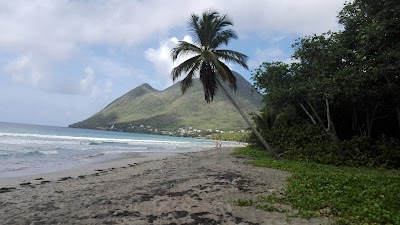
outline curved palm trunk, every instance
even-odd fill
[[[234,100],[229,94],[223,86],[219,80],[217,80],[219,86],[222,90],[225,95],[236,109],[237,109],[240,114],[257,137],[264,146],[272,155],[275,159],[280,160],[282,159],[275,151],[264,139],[261,135],[255,128],[248,119],[247,117],[241,109]]]

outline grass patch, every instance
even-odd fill
[[[279,212],[284,213],[288,211],[274,205],[276,203],[281,203],[285,201],[275,195],[271,195],[267,196],[259,195],[254,201],[250,199],[251,200],[243,199],[238,199],[233,201],[233,204],[239,206],[253,206],[259,209],[261,209],[268,212]]]
[[[242,199],[236,199],[238,200],[234,200],[233,203],[234,205],[241,206],[251,206],[253,205],[253,201],[252,200]]]
[[[248,155],[254,159],[249,163],[256,166],[274,168],[292,172],[292,176],[288,178],[288,185],[285,191],[286,199],[294,208],[298,209],[301,216],[306,218],[322,216],[333,216],[339,218],[337,224],[389,224],[400,225],[400,171],[396,170],[390,170],[363,168],[341,167],[296,161],[278,161],[271,158],[266,151],[245,147],[236,149],[233,155]]]

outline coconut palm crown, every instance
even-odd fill
[[[223,45],[227,45],[231,39],[237,39],[236,32],[228,27],[234,25],[226,15],[220,16],[216,11],[205,11],[201,17],[192,13],[189,24],[189,29],[192,35],[194,44],[184,41],[180,41],[176,47],[171,50],[171,55],[174,62],[180,57],[190,57],[188,59],[173,69],[171,75],[175,82],[183,73],[187,75],[181,82],[181,89],[184,94],[192,85],[193,78],[199,74],[204,89],[205,99],[208,102],[212,101],[220,84],[220,79],[228,82],[231,89],[237,90],[236,79],[232,72],[222,60],[238,64],[247,69],[248,69],[246,64],[247,56],[235,51],[218,49]]]

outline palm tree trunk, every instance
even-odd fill
[[[261,135],[255,128],[248,119],[244,112],[241,109],[223,86],[219,80],[217,80],[219,86],[222,90],[225,95],[229,100],[232,104],[238,111],[243,118],[254,133],[267,150],[270,152],[275,159],[280,160],[282,159],[275,151],[265,140]]]

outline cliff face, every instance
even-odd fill
[[[147,83],[135,88],[111,103],[102,110],[89,118],[80,122],[70,125],[71,127],[95,129],[101,127],[105,128],[114,125],[125,126],[132,125],[139,126],[143,124],[165,130],[171,130],[180,127],[193,127],[197,129],[213,129],[228,130],[243,129],[247,127],[244,121],[222,92],[218,91],[217,95],[212,103],[206,103],[204,99],[203,87],[197,78],[190,89],[182,96],[179,83],[175,84],[163,91],[159,91],[153,88]],[[242,109],[247,113],[257,111],[261,106],[262,97],[257,92],[253,92],[251,84],[240,75],[236,73],[238,90],[235,92],[230,92],[232,96]]]

